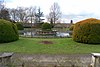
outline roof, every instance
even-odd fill
[[[69,27],[73,24],[67,23],[57,23],[56,22],[55,27],[60,27],[58,28],[65,27]]]

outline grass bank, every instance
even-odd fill
[[[49,39],[43,38],[45,39],[41,38],[20,38],[19,40],[14,42],[8,43],[1,43],[0,46],[0,52],[17,52],[24,53],[39,54],[78,54],[83,53],[81,54],[85,53],[100,52],[100,44],[97,45],[93,44],[88,44],[78,43],[73,41],[72,38],[53,38]],[[47,42],[52,42],[50,43],[45,43],[47,44],[43,43],[46,41]]]

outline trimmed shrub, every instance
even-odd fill
[[[24,30],[24,28],[21,22],[18,22],[16,23],[18,30]]]
[[[96,44],[100,43],[100,20],[92,18],[91,18],[84,20],[76,23],[73,30],[73,40],[77,42],[86,43],[92,44]]]
[[[74,24],[72,24],[69,29],[71,31],[73,31],[74,27]]]
[[[41,27],[44,22],[40,22],[42,23],[34,23],[34,27],[37,28],[41,28]]]
[[[51,30],[52,26],[51,24],[47,23],[43,23],[42,26],[42,30],[47,30],[47,31]]]
[[[17,28],[16,24],[10,22],[2,19],[0,19],[0,43],[4,43],[14,41],[19,39],[18,31]]]

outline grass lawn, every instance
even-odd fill
[[[17,52],[26,53],[41,54],[74,54],[85,53],[100,52],[100,44],[97,45],[93,44],[95,45],[91,44],[93,45],[89,44],[85,44],[79,43],[73,41],[72,38],[53,38],[49,39],[43,38],[45,39],[39,38],[20,38],[19,40],[14,42],[8,43],[1,43],[0,46],[0,52]],[[49,41],[53,43],[51,44],[46,44],[40,43],[43,41]]]

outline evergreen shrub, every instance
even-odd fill
[[[74,25],[73,34],[73,40],[77,42],[86,43],[92,44],[96,44],[100,43],[100,20],[94,18],[91,18],[78,22]]]
[[[11,21],[5,21],[7,20],[0,19],[0,43],[2,43],[11,42],[19,39],[19,36],[16,24],[9,22]]]

